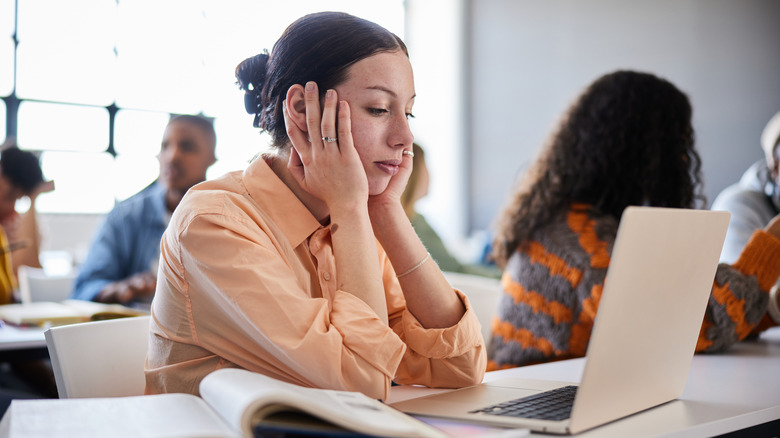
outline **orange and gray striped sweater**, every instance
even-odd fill
[[[539,230],[528,244],[517,249],[507,262],[502,279],[503,291],[488,348],[488,371],[549,361],[584,356],[599,303],[618,223],[613,217],[606,216],[585,205],[575,205],[560,219]],[[733,344],[774,324],[767,314],[768,292],[780,275],[780,240],[762,230],[757,230],[734,265],[722,264],[718,266],[696,349],[698,353],[723,351]]]

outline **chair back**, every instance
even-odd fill
[[[469,274],[445,271],[444,274],[452,287],[458,289],[466,295],[481,325],[483,337],[487,346],[491,336],[492,330],[492,321],[496,313],[498,304],[502,291],[501,283],[499,279],[480,276]]]
[[[144,367],[148,345],[150,316],[140,316],[51,327],[44,332],[58,392],[60,398],[80,398],[111,397],[143,395],[145,386]]]
[[[38,268],[22,265],[18,269],[19,298],[21,303],[25,304],[38,301],[50,301],[59,302],[69,298],[75,278],[75,273],[60,275],[48,275],[42,268]]]

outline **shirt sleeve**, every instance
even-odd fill
[[[8,304],[12,302],[13,294],[13,290],[17,288],[17,282],[12,267],[11,254],[8,247],[9,243],[2,225],[0,223],[0,304]]]
[[[588,345],[603,290],[609,258],[601,259],[600,263],[591,263],[591,258],[578,243],[556,247],[556,254],[541,246],[533,244],[523,248],[518,248],[508,260],[501,283],[503,290],[492,329],[492,339],[487,351],[489,356],[488,371],[584,356]],[[610,247],[614,241],[610,233],[601,240]],[[558,255],[565,254],[568,262]]]
[[[91,245],[86,259],[79,269],[79,273],[74,284],[74,289],[71,295],[72,298],[89,301],[94,300],[100,291],[108,284],[123,278],[122,266],[124,262],[121,256],[120,245],[121,225],[117,215],[112,212],[108,215],[98,231]]]
[[[399,366],[394,379],[396,383],[453,388],[474,385],[482,381],[486,367],[486,351],[478,319],[467,298],[461,291],[454,290],[467,309],[458,323],[452,327],[431,329],[424,328],[406,307],[402,292],[389,259],[385,256],[383,262],[383,280],[388,297],[389,324],[408,347]]]
[[[721,261],[727,263],[735,263],[755,231],[764,228],[775,213],[771,211],[767,197],[763,193],[734,187],[730,187],[720,194],[713,203],[712,210],[722,210],[731,212],[730,221],[721,256]]]
[[[164,239],[161,273],[171,270],[182,275],[174,287],[182,296],[192,339],[197,345],[240,367],[306,386],[359,391],[376,398],[385,398],[389,392],[391,381],[406,349],[402,340],[362,301],[351,294],[341,291],[321,297],[311,297],[312,283],[317,281],[315,267],[303,271],[295,265],[300,263],[292,251],[309,251],[301,245],[293,250],[269,233],[257,232],[257,224],[241,213],[199,214],[181,227],[180,245],[167,245]]]
[[[696,349],[699,352],[708,352],[723,351],[736,342],[744,339],[750,335],[766,314],[768,302],[768,292],[780,275],[780,241],[770,234],[762,230],[756,230],[734,265],[720,264],[717,270],[716,275]]]

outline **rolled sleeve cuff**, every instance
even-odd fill
[[[755,275],[762,290],[767,291],[774,285],[780,275],[780,240],[764,230],[756,230],[733,266],[742,272],[749,275]]]
[[[384,374],[392,378],[396,371],[404,355],[406,346],[400,337],[388,326],[382,322],[371,308],[364,302],[350,293],[342,291],[337,291],[332,301],[331,322],[336,329],[341,333],[345,347],[363,359]]]
[[[444,359],[461,356],[471,351],[483,343],[480,325],[468,299],[463,293],[456,289],[455,290],[465,307],[466,311],[460,321],[453,326],[445,328],[428,329],[424,328],[408,309],[403,311],[401,324],[401,328],[408,347],[417,354],[433,359]]]

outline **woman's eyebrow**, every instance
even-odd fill
[[[397,94],[392,90],[388,88],[381,85],[376,85],[372,86],[369,86],[365,88],[368,90],[373,90],[385,92],[395,98],[398,98]],[[415,94],[411,96],[410,100],[414,99],[417,95]]]

